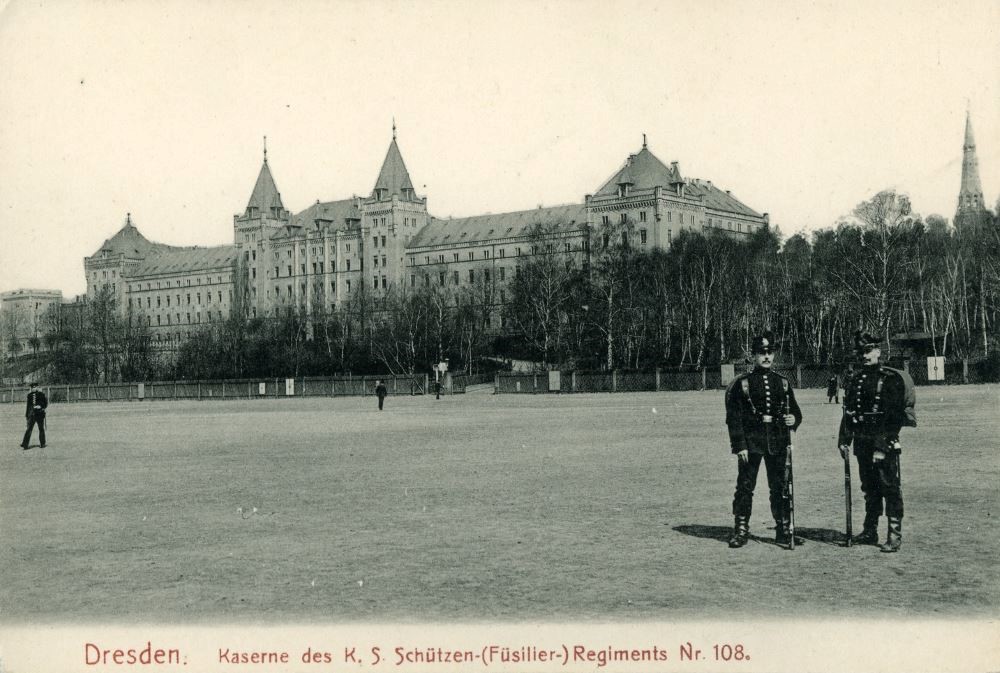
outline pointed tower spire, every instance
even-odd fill
[[[395,121],[393,121],[393,137],[372,193],[372,199],[383,200],[398,194],[403,200],[411,200],[415,198],[414,188],[397,144]]]
[[[264,136],[264,152],[263,163],[245,212],[245,217],[267,216],[276,219],[280,219],[285,210],[278,190],[270,170],[267,159],[266,136]]]
[[[955,221],[956,228],[962,228],[969,225],[976,225],[982,220],[985,210],[974,137],[971,120],[971,112],[967,110],[966,123],[963,147],[963,156],[961,182]]]

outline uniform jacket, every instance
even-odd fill
[[[44,417],[47,406],[47,396],[40,390],[36,390],[28,393],[26,402],[26,411],[25,416],[27,420],[34,416],[38,418]],[[37,405],[41,409],[34,409]]]
[[[852,375],[845,384],[844,412],[840,426],[838,444],[848,446],[855,437],[880,437],[888,441],[897,440],[905,419],[905,387],[902,378],[895,372],[877,365],[863,367]]]
[[[387,396],[387,388],[384,383],[380,383],[375,387],[375,392],[378,397],[383,397]]]
[[[726,410],[726,421],[729,431],[732,454],[745,449],[752,453],[773,454],[783,451],[790,443],[791,438],[790,431],[798,428],[802,421],[802,414],[794,396],[792,387],[785,377],[772,371],[756,367],[752,372],[737,377],[727,390],[725,402]],[[787,413],[795,416],[795,424],[790,427],[785,425],[783,417]],[[771,416],[771,422],[766,422],[766,416]]]

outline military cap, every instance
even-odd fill
[[[754,354],[773,353],[775,346],[775,340],[772,332],[768,331],[754,337],[751,346],[751,352]]]
[[[882,340],[869,333],[859,330],[855,332],[854,339],[855,350],[860,353],[872,348],[880,347]]]

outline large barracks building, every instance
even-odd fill
[[[234,244],[214,247],[176,247],[147,240],[128,216],[123,227],[85,261],[88,298],[108,287],[129,319],[146,324],[158,342],[185,340],[201,327],[225,319],[237,305],[251,317],[272,317],[298,311],[312,316],[341,307],[362,291],[377,301],[398,288],[406,291],[434,285],[457,289],[488,286],[498,310],[506,298],[503,285],[516,275],[518,264],[534,254],[572,254],[584,262],[607,241],[608,232],[616,223],[629,222],[630,244],[642,249],[667,248],[682,229],[724,230],[740,237],[768,224],[768,215],[757,212],[711,182],[683,177],[677,163],[663,164],[644,143],[603,186],[581,203],[506,213],[442,219],[429,214],[426,196],[417,195],[400,151],[394,130],[382,167],[369,196],[316,203],[295,214],[286,209],[268,164],[266,148],[260,172],[244,211],[233,217]]]

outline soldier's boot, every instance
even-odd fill
[[[878,526],[879,516],[866,516],[862,532],[852,538],[851,543],[854,545],[878,545]]]
[[[790,531],[791,527],[791,522],[789,518],[785,518],[776,524],[776,531],[775,540],[776,544],[784,546],[791,547],[791,540],[792,536]],[[794,535],[794,540],[796,547],[802,544],[806,541],[798,535]]]
[[[730,548],[739,548],[744,546],[748,543],[749,537],[749,517],[736,515],[734,523],[734,532],[728,543]]]
[[[901,518],[897,517],[888,517],[888,533],[886,542],[881,547],[881,552],[891,553],[898,552],[901,546]]]

